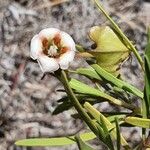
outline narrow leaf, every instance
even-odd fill
[[[87,76],[88,77],[99,80],[101,80],[100,76],[98,75],[96,71],[92,68],[80,68],[76,70],[76,73]]]
[[[145,81],[144,96],[143,111],[143,115],[146,117],[150,118],[150,29],[149,27],[148,34],[148,41],[145,51],[144,59],[145,61]]]
[[[69,83],[71,87],[72,88],[76,90],[76,91],[84,94],[88,94],[100,97],[105,99],[111,103],[117,105],[127,108],[132,110],[136,108],[134,106],[123,101],[121,101],[103,92],[99,90],[89,86],[75,79],[71,79],[71,81]]]
[[[119,114],[115,115],[112,115],[106,118],[111,122],[115,122],[115,118],[117,117],[118,119],[122,119],[126,117],[126,115],[124,114]]]
[[[56,115],[65,111],[69,110],[72,106],[71,102],[68,101],[64,101],[64,102],[58,105],[55,109],[52,114],[55,115]]]
[[[17,141],[15,144],[19,146],[35,146],[33,147],[40,146],[62,146],[71,144],[75,144],[75,137],[73,136],[68,136],[70,137],[65,137],[49,138],[37,138],[25,139]],[[93,132],[88,132],[86,133],[82,133],[80,136],[83,141],[86,141],[91,140],[97,137],[95,135]]]
[[[126,122],[132,125],[144,128],[150,128],[150,119],[146,119],[135,117],[127,117],[126,119],[125,117],[125,122]]]
[[[78,92],[85,94],[90,94],[96,96],[100,96],[100,95],[104,96],[104,93],[103,93],[98,90],[83,83],[75,79],[71,79],[71,81],[69,83],[71,87],[72,88],[76,90]]]
[[[101,126],[103,130],[105,135],[105,141],[104,139],[105,143],[105,145],[106,143],[108,147],[112,150],[114,150],[113,142],[110,135],[111,135],[111,129],[110,132],[105,121],[103,117],[101,115],[100,117],[100,123],[99,121],[100,128]],[[112,128],[112,130],[113,130],[113,129]]]
[[[93,148],[84,142],[79,136],[75,136],[75,138],[79,148],[79,150],[94,150],[94,148]]]
[[[101,126],[98,124],[97,126],[98,132],[98,136],[100,140],[104,143],[105,143],[105,134]]]
[[[96,64],[92,65],[92,66],[95,70],[100,76],[100,77],[104,79],[110,83],[129,92],[136,95],[137,96],[141,98],[143,98],[143,93],[138,89],[124,81],[120,80],[117,78],[113,76],[113,75],[106,71],[98,65]]]
[[[102,114],[91,105],[87,102],[85,102],[84,106],[87,111],[100,123],[101,123],[100,117],[101,119],[102,117],[104,121],[108,129],[108,130],[112,130],[111,132],[112,137],[115,139],[116,139],[116,131],[115,126],[111,124],[109,120]],[[121,144],[126,147],[129,147],[128,143],[126,141],[121,134]],[[113,130],[111,129],[115,129]]]

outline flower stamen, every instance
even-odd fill
[[[53,44],[53,45],[50,46],[48,50],[48,56],[54,56],[58,55],[57,51],[58,53],[58,47],[57,46]]]

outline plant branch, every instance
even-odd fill
[[[79,114],[89,127],[94,133],[95,134],[97,135],[98,133],[97,128],[94,123],[89,116],[85,111],[84,109],[79,102],[70,86],[69,83],[67,76],[65,72],[66,71],[61,70],[60,81],[62,82],[67,93],[70,98],[71,101],[78,112]]]

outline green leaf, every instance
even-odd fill
[[[76,44],[76,49],[80,52],[84,52],[85,50],[83,47],[83,46]]]
[[[56,101],[59,103],[66,101],[70,101],[69,100],[68,96],[64,96]],[[62,91],[65,92],[65,91],[66,90]],[[57,89],[57,91],[58,91],[58,90]]]
[[[99,90],[89,86],[75,79],[71,79],[71,81],[69,83],[72,89],[74,89],[78,92],[85,94],[88,94],[100,97],[107,100],[108,101],[113,104],[127,108],[132,110],[136,108],[134,106],[123,101],[121,101],[113,97],[112,97],[109,95]],[[100,101],[102,100],[100,99],[99,99]]]
[[[64,101],[64,102],[58,105],[55,109],[52,114],[55,115],[56,115],[65,111],[69,110],[72,106],[71,102],[68,101]]]
[[[79,150],[93,150],[95,149],[85,143],[80,137],[76,135],[75,138],[79,148]]]
[[[90,53],[96,58],[97,64],[103,68],[105,70],[109,72],[115,76],[118,76],[119,74],[119,67],[122,62],[129,56],[129,50],[119,38],[115,32],[108,26],[95,26],[91,28],[90,31],[89,35],[91,39],[92,40],[96,43],[97,47],[93,50],[88,52]]]
[[[26,139],[20,140],[15,143],[18,146],[34,146],[32,147],[41,146],[63,146],[73,144],[75,144],[75,137],[73,136],[68,136],[70,137],[65,137],[49,138],[36,138]],[[93,132],[88,132],[86,133],[82,133],[80,136],[83,141],[86,141],[91,140],[97,137],[95,135]]]
[[[122,42],[113,30],[108,26],[95,26],[91,28],[89,35],[92,41],[96,42],[97,46],[95,50],[97,51],[95,52],[100,52],[104,53],[111,52],[109,53],[118,52],[127,52],[129,51],[127,47]],[[116,60],[115,61],[116,63]]]
[[[117,118],[122,120],[127,116],[124,114],[120,114],[116,115],[112,115],[106,118],[111,122],[115,122],[115,118],[117,117]]]
[[[144,96],[143,111],[143,115],[146,117],[150,118],[150,29],[149,27],[148,34],[148,41],[145,51],[144,59],[145,61],[145,81]]]
[[[115,118],[116,127],[117,139],[117,150],[120,150],[121,148],[121,136],[120,129],[119,125],[118,118]]]
[[[97,110],[91,105],[87,102],[85,102],[84,107],[92,116],[93,117],[100,123],[101,123],[101,119],[99,118],[103,118],[104,121],[106,126],[107,126],[107,127],[109,131],[112,130],[110,133],[113,138],[116,139],[116,130],[114,125],[112,124],[111,123],[104,115]],[[129,147],[128,143],[126,141],[121,134],[121,144],[125,147]]]
[[[111,135],[111,129],[110,132],[105,121],[103,117],[101,116],[100,115],[100,120],[99,124],[101,128],[102,128],[104,132],[104,136],[105,138],[104,143],[112,150],[114,150],[113,142],[110,135]],[[113,130],[113,129],[112,128],[112,130]]]
[[[35,146],[33,147],[40,146],[60,146],[72,144],[76,143],[74,142],[75,141],[70,139],[70,138],[65,137],[63,138],[42,138],[28,139],[20,140],[15,143],[16,145],[21,146]]]
[[[100,3],[100,1],[96,0],[94,0],[98,8],[105,16],[110,22],[114,30],[116,31],[117,35],[119,35],[119,39],[123,39],[121,40],[126,46],[127,47],[132,51],[133,51],[133,52],[140,64],[143,70],[144,70],[143,65],[144,64],[141,57],[137,51],[135,47],[132,43],[126,36],[119,27],[108,14],[104,9]]]
[[[96,123],[98,131],[98,136],[101,141],[106,144],[105,141],[105,135],[104,131],[100,125],[99,124],[97,125]]]
[[[122,88],[122,89],[127,91],[141,98],[143,98],[143,93],[138,89],[124,81],[120,80],[119,79],[115,77],[111,74],[103,69],[103,68],[96,64],[92,65],[91,65],[100,76],[103,80],[104,79],[110,83],[120,88]]]
[[[131,124],[132,125],[144,128],[150,128],[150,119],[146,119],[135,117],[126,117],[124,121],[127,123]]]
[[[68,96],[66,96],[62,98],[57,101],[59,103],[60,103],[55,109],[52,113],[54,115],[56,115],[63,112],[68,110],[73,107],[72,102],[71,104],[70,100]],[[82,94],[83,95],[79,94],[81,95],[76,95],[76,96],[81,104],[85,102],[85,97],[86,99],[86,101],[93,103],[96,102],[96,98],[94,97],[87,96]]]
[[[92,68],[80,68],[76,70],[76,73],[87,76],[88,77],[99,80],[101,80],[100,76],[98,75],[96,71]]]
[[[105,95],[105,94],[94,88],[89,86],[88,85],[81,82],[75,79],[71,79],[71,81],[69,83],[71,87],[72,88],[76,90],[76,91],[84,94],[88,94],[96,96],[100,96],[100,94],[103,98]]]

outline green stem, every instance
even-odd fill
[[[77,111],[78,111],[79,115],[81,115],[82,118],[86,123],[89,127],[94,133],[96,136],[98,133],[98,132],[97,128],[94,123],[89,116],[85,111],[79,102],[70,86],[69,83],[67,76],[65,72],[66,71],[61,70],[61,75],[60,79],[63,84],[66,91],[66,92],[70,98],[70,99],[72,102]]]
[[[127,46],[128,46],[131,51],[133,51],[133,52],[140,64],[143,70],[144,70],[144,65],[143,61],[141,57],[137,51],[135,47],[131,42],[125,35],[119,27],[112,19],[106,12],[103,8],[102,5],[97,1],[99,0],[94,0],[98,8],[105,16],[111,23],[116,31],[122,38]]]

